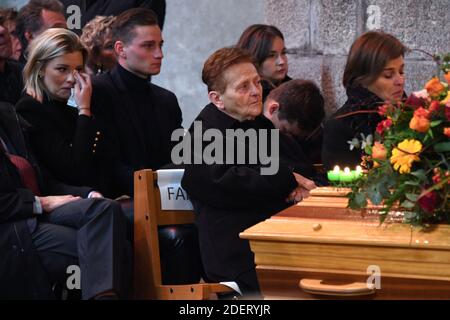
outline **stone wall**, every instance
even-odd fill
[[[187,128],[203,107],[208,103],[207,90],[201,79],[201,73],[204,62],[216,49],[236,43],[241,33],[248,25],[256,23],[264,23],[264,13],[265,3],[261,0],[167,0],[166,20],[163,32],[164,42],[164,59],[161,73],[151,81],[174,92],[177,96],[183,112],[183,126]]]

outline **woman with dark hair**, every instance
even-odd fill
[[[353,43],[348,56],[343,78],[343,84],[346,89],[348,100],[330,119],[325,125],[322,152],[322,159],[326,168],[330,169],[336,165],[353,167],[361,163],[362,150],[356,148],[350,149],[350,141],[355,138],[360,139],[374,134],[377,125],[382,119],[377,109],[387,101],[394,102],[401,100],[404,95],[404,58],[407,48],[397,39],[392,35],[379,31],[370,31],[362,35]]]
[[[286,54],[286,50],[284,41],[284,37],[280,30],[274,26],[260,24],[256,24],[248,27],[242,34],[236,46],[240,48],[248,50],[253,56],[259,73],[262,78],[263,96],[263,100],[265,100],[270,91],[282,83],[283,83],[292,79],[287,75],[288,71],[288,60]]]

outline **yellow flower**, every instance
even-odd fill
[[[399,174],[410,173],[411,167],[414,161],[420,161],[418,154],[422,149],[422,145],[419,141],[412,139],[410,140],[406,139],[400,143],[397,147],[393,149],[391,158],[390,159],[391,164],[393,164],[395,170],[399,171]]]

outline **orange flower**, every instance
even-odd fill
[[[430,122],[428,118],[431,112],[421,107],[414,112],[414,115],[410,122],[409,127],[414,130],[422,133],[427,132],[430,126]]]
[[[450,138],[450,127],[445,127],[447,128],[444,128],[443,132],[445,133],[443,134]]]
[[[438,97],[441,93],[441,92],[445,90],[445,88],[438,78],[436,77],[434,77],[426,83],[425,88],[431,97]]]
[[[444,78],[445,78],[448,84],[450,84],[450,71],[448,72],[445,74],[444,73]]]
[[[372,148],[372,158],[375,159],[383,160],[386,159],[387,155],[387,151],[383,144],[377,141],[375,141],[374,145]]]

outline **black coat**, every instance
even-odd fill
[[[347,167],[353,168],[360,164],[363,150],[359,149],[354,149],[350,152],[350,146],[348,142],[355,138],[362,140],[361,133],[367,137],[370,134],[374,134],[378,123],[382,120],[381,116],[376,112],[379,106],[384,105],[384,101],[368,90],[362,87],[355,87],[347,89],[348,101],[325,123],[322,150],[322,160],[325,167],[328,170],[332,169],[336,164],[342,168]],[[353,112],[363,112],[368,111],[372,113],[355,113]]]
[[[91,186],[105,195],[109,195],[112,171],[109,165],[108,156],[110,150],[106,147],[106,143],[99,131],[94,118],[83,115],[78,115],[78,110],[59,101],[44,98],[42,103],[28,95],[24,95],[16,105],[17,113],[32,126],[27,129],[31,147],[34,154],[40,163],[46,167],[55,178],[68,184],[82,186]]]
[[[41,265],[32,241],[30,233],[37,223],[33,211],[34,194],[23,186],[20,176],[16,168],[2,150],[0,152],[0,280],[0,298],[23,298],[27,299],[50,298],[51,294],[50,286],[46,274]],[[48,195],[57,195],[70,194],[85,197],[92,190],[89,188],[68,186],[53,180],[45,170],[37,165],[35,160],[26,147],[25,137],[22,133],[20,121],[11,105],[0,103],[0,133],[3,140],[7,141],[14,149],[14,154],[27,158],[33,166],[36,172],[39,186],[43,196]]]
[[[247,164],[239,165],[226,164],[198,165],[192,164],[186,166],[182,182],[182,186],[188,193],[191,198],[197,215],[195,220],[199,230],[199,237],[202,259],[208,279],[214,281],[230,281],[238,279],[242,274],[250,272],[254,267],[254,259],[247,240],[240,239],[238,234],[247,228],[267,218],[288,206],[285,200],[289,194],[297,185],[292,173],[292,169],[281,160],[278,172],[274,175],[260,175],[261,163],[250,165],[247,159]],[[270,121],[248,121],[240,122],[220,111],[213,104],[209,104],[201,112],[195,121],[202,121],[202,131],[213,128],[217,129],[224,134],[226,129],[264,129],[264,124],[268,124],[265,129],[272,129]],[[248,142],[244,142],[247,150],[252,147]],[[193,125],[188,132],[193,136]],[[222,140],[224,147],[226,142]]]
[[[133,177],[134,171],[142,169],[158,169],[167,164],[171,163],[171,151],[174,144],[171,140],[172,131],[181,127],[182,115],[176,96],[172,92],[153,84],[149,83],[147,88],[151,103],[145,107],[152,108],[153,119],[141,117],[138,112],[133,100],[139,92],[129,86],[123,78],[124,69],[118,65],[110,72],[93,78],[93,96],[92,103],[97,121],[113,145],[116,160],[115,173],[118,183],[118,191],[122,194],[133,195]],[[153,136],[156,141],[157,147],[148,143],[148,136]]]
[[[10,103],[14,105],[20,98],[23,90],[22,69],[23,67],[19,63],[10,60],[6,60],[4,71],[0,73],[0,102],[6,102]]]

